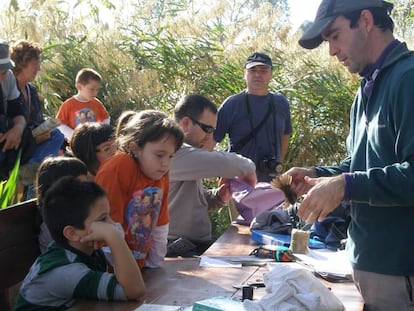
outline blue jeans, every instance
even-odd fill
[[[54,156],[58,155],[59,151],[60,150],[64,140],[64,136],[60,131],[60,130],[55,128],[51,131],[51,135],[50,139],[47,140],[38,145],[37,146],[32,156],[27,163],[28,164],[40,163],[44,160],[43,159],[49,156]]]
[[[47,140],[36,146],[36,148],[32,156],[26,164],[40,164],[43,160],[45,158],[49,156],[57,156],[60,149],[63,143],[64,139],[64,135],[57,129],[53,129],[51,132],[51,137]],[[26,190],[24,199],[27,200],[35,197],[35,190],[33,184],[28,184],[30,185],[26,185]]]

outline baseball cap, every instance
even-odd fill
[[[272,62],[271,58],[267,55],[262,53],[256,52],[248,56],[248,57],[245,64],[245,68],[248,69],[252,68],[259,65],[266,66],[270,68],[272,68]]]
[[[3,40],[0,40],[0,71],[3,71],[8,70],[14,68],[14,63],[10,58],[9,50],[9,46],[7,42]]]
[[[343,14],[368,8],[383,8],[389,10],[393,9],[393,4],[380,0],[322,0],[321,4],[320,4],[314,21],[301,37],[298,43],[304,48],[309,49],[313,49],[319,46],[323,41],[321,34],[337,17]]]

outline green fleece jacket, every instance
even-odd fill
[[[355,269],[389,275],[414,275],[414,215],[414,54],[408,50],[405,43],[400,43],[387,56],[375,80],[372,92],[369,98],[362,91],[366,81],[362,80],[351,110],[350,132],[347,142],[349,155],[339,167],[317,167],[318,176],[326,176],[349,172],[353,172],[353,179],[351,195],[351,222],[349,227],[347,249],[351,262]]]

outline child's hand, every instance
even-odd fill
[[[103,246],[107,245],[109,240],[114,238],[120,238],[118,237],[124,238],[123,232],[120,232],[119,228],[113,223],[98,221],[92,223],[91,224],[89,233],[81,238],[79,242],[85,243],[89,243],[87,244],[95,249],[99,249]]]
[[[230,191],[230,187],[229,184],[226,183],[222,183],[218,188],[218,196],[221,202],[226,203],[232,198],[232,195]]]

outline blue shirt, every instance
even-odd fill
[[[252,139],[239,149],[231,150],[251,159],[259,170],[259,162],[264,159],[274,157],[281,162],[281,144],[283,135],[291,134],[292,128],[290,109],[288,101],[283,95],[270,93],[264,96],[260,96],[249,94],[247,103],[246,92],[244,92],[228,97],[219,108],[218,115],[217,127],[214,133],[214,139],[219,142],[228,134],[230,147],[235,145],[255,128],[266,116],[269,112],[269,104],[274,106],[271,110],[271,114],[266,120],[264,124]],[[258,170],[258,180],[263,180],[260,176],[260,172]]]

